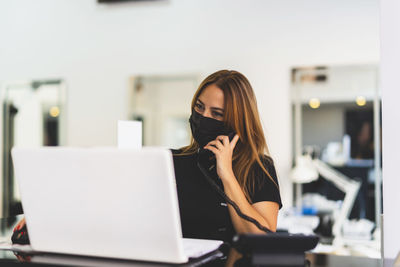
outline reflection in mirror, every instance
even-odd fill
[[[22,213],[22,209],[19,194],[18,187],[14,179],[12,162],[11,157],[11,150],[13,146],[27,147],[56,146],[65,144],[65,98],[66,90],[65,83],[61,80],[38,80],[22,82],[12,82],[4,84],[2,92],[2,127],[3,131],[2,150],[2,175],[3,179],[2,202],[2,217],[7,217]]]
[[[191,111],[190,107],[192,98],[197,88],[198,79],[196,75],[180,75],[174,76],[138,76],[132,77],[129,95],[129,119],[142,121],[143,125],[143,145],[148,146],[162,146],[170,148],[178,148],[189,144],[190,140],[190,129],[188,121]]]
[[[320,218],[320,222],[315,231],[322,236],[321,241],[329,244],[349,246],[350,253],[357,255],[373,257],[380,257],[380,216],[382,208],[381,179],[381,119],[380,96],[378,85],[378,70],[376,65],[351,65],[347,66],[333,66],[299,67],[292,69],[292,90],[294,153],[295,157],[292,178],[296,185],[295,195],[297,210],[304,215],[312,215]],[[356,185],[354,192],[343,187],[343,182],[350,184],[353,182],[361,184],[358,189]],[[332,232],[332,228],[338,220],[344,220],[340,224],[340,229]],[[314,177],[297,177],[300,176],[314,175]],[[303,155],[310,155],[309,160]],[[368,251],[369,255],[364,252]]]

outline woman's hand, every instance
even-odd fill
[[[15,232],[16,231],[21,229],[26,224],[25,217],[24,218],[20,220],[16,226],[15,226],[13,231]]]
[[[214,140],[208,143],[204,148],[210,150],[215,154],[217,165],[217,172],[218,176],[222,179],[229,179],[230,177],[234,177],[232,166],[232,159],[233,151],[240,137],[236,134],[230,143],[228,136],[219,136]]]

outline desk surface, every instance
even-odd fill
[[[23,262],[33,266],[96,266],[139,266],[144,267],[157,266],[172,266],[167,264],[111,259],[60,254],[42,253],[23,253],[5,249],[0,249],[0,266],[5,265],[9,266],[18,265]],[[306,257],[308,264],[304,266],[314,267],[349,266],[347,267],[357,266],[368,267],[393,266],[393,261],[384,261],[377,259],[349,256],[341,256],[317,253],[306,253]],[[211,255],[180,266],[234,266],[238,267],[243,266],[249,266],[248,264],[244,265],[238,265],[238,261],[243,256],[232,249],[227,248],[225,251],[217,251]],[[0,219],[0,226],[3,237],[11,237],[12,229],[17,219],[12,220],[6,219]]]
[[[19,253],[8,250],[0,250],[0,265],[6,264],[9,265],[18,265],[23,262],[33,266],[43,265],[62,266],[66,265],[71,266],[124,266],[141,267],[170,266],[170,265],[159,263],[143,262],[123,260],[89,257],[68,255],[41,253]],[[349,256],[341,256],[325,254],[320,254],[306,253],[306,259],[310,262],[304,266],[317,267],[345,266],[349,267],[353,266],[372,267],[378,267],[382,266],[383,260],[377,259]],[[180,266],[244,266],[242,265],[237,265],[238,261],[236,259],[232,260],[231,255],[233,254],[226,255],[218,251],[208,258],[195,261]],[[393,261],[385,261],[383,266],[392,266]]]

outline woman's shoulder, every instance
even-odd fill
[[[178,149],[170,148],[169,150],[171,151],[173,156],[174,156],[178,155],[182,153],[182,149]]]
[[[274,163],[273,159],[269,156],[264,154],[259,156],[260,161],[262,164],[264,168],[271,176],[275,176],[274,179],[275,181],[276,179],[276,172]],[[263,169],[257,161],[253,163],[253,171],[254,171],[259,174],[260,173],[265,173]]]
[[[270,156],[266,155],[260,155],[259,158],[262,165],[262,168],[260,165],[258,161],[254,162],[253,166],[251,170],[253,172],[254,176],[253,176],[255,180],[254,181],[256,186],[272,186],[279,189],[279,185],[278,178],[273,159]]]
[[[277,202],[280,209],[282,206],[282,202],[281,202],[279,186],[278,179],[273,160],[270,156],[266,155],[261,155],[259,158],[265,170],[260,166],[258,162],[255,163],[254,171],[255,171],[254,175],[255,179],[255,187],[256,189],[252,197],[251,196],[253,203],[263,201],[270,201]],[[267,172],[266,174],[265,169]]]
[[[171,148],[170,150],[173,156],[174,161],[177,162],[181,162],[182,160],[186,162],[186,160],[193,160],[195,155],[195,153],[190,153],[183,151],[185,150],[181,148],[177,149],[173,149]]]
[[[268,155],[264,155],[266,154],[260,156],[261,163],[262,162],[265,168],[266,167],[274,166],[274,162],[272,158],[273,157],[271,157]]]

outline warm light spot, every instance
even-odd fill
[[[52,108],[51,106],[49,113],[51,117],[58,117],[60,113],[60,111],[58,107],[57,106],[53,106]]]
[[[320,100],[317,98],[312,98],[311,100],[310,98],[309,105],[312,109],[316,109],[320,107]]]
[[[366,101],[365,97],[361,96],[359,96],[356,98],[356,102],[358,106],[364,106],[366,105]]]

